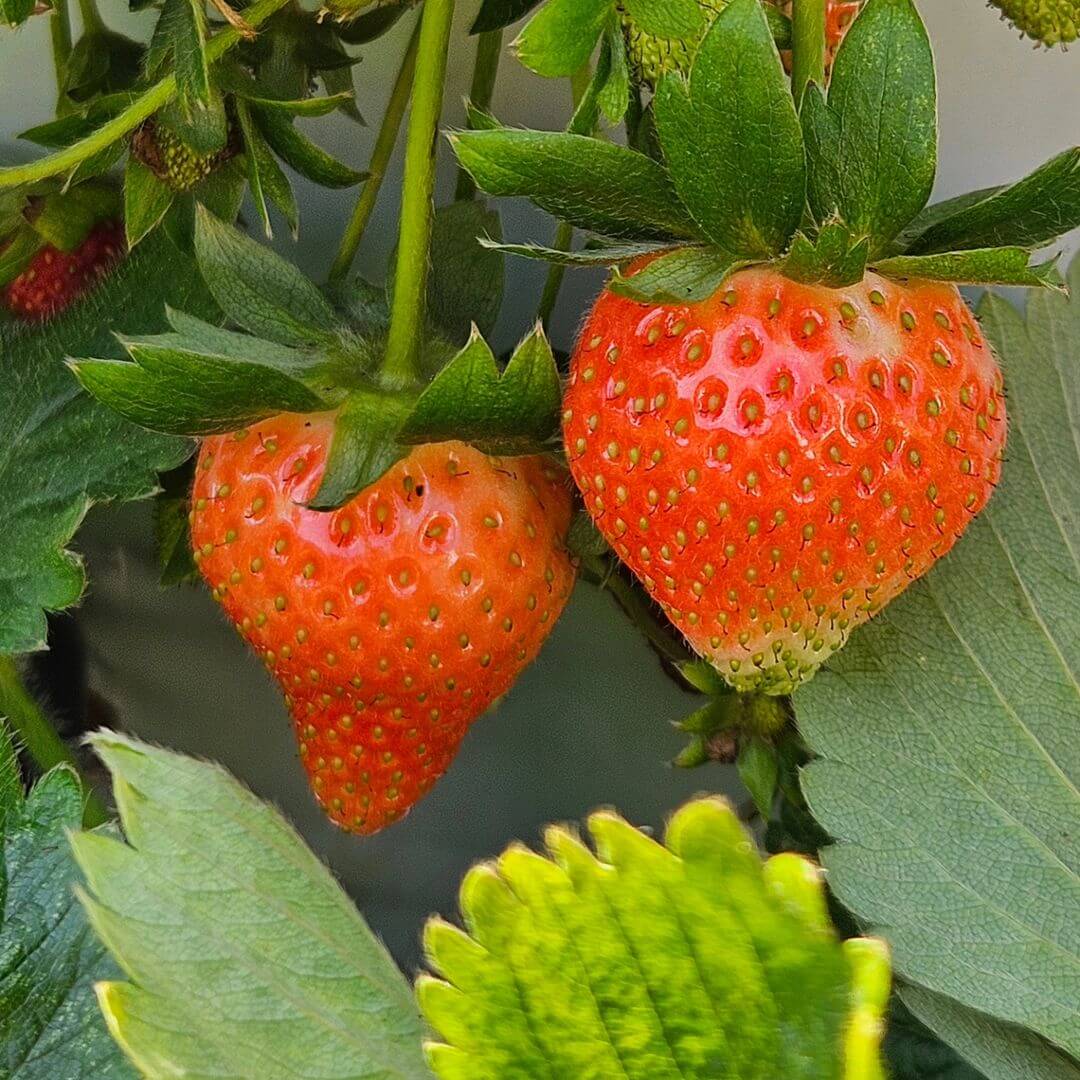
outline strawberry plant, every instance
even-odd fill
[[[931,204],[939,163],[938,62],[915,0],[481,0],[333,0],[317,12],[280,0],[162,0],[129,37],[83,0],[75,39],[67,0],[0,0],[5,23],[48,23],[56,81],[55,115],[21,134],[34,151],[0,167],[0,508],[0,1075],[17,1080],[75,1077],[381,1078],[1066,1080],[1080,1063],[1078,567],[1080,258],[1063,266],[1057,245],[1080,224],[1080,147],[1067,148],[1019,180],[980,165],[990,186]],[[534,694],[550,731],[518,732],[517,769],[537,770],[527,748],[560,740],[602,804],[610,772],[550,687],[551,655],[582,699],[600,683],[604,653],[648,656],[674,707],[655,719],[687,737],[667,773],[651,748],[634,746],[671,817],[656,837],[632,814],[574,803],[575,825],[548,826],[539,852],[514,841],[490,809],[506,777],[464,783],[455,764]],[[255,758],[236,717],[234,778],[169,717],[175,750],[161,747],[87,676],[99,648],[82,614],[103,601],[131,620],[127,547],[145,531],[156,552],[167,650],[130,677],[157,688],[175,666],[197,694],[227,695],[261,665],[278,691],[262,734],[291,726],[297,760],[274,761],[272,798],[300,776],[322,818],[302,835],[255,793]],[[334,879],[349,854],[392,865],[438,817],[463,834],[495,825],[497,840],[423,929],[420,971],[380,942],[377,889]],[[506,51],[542,80],[569,79],[574,107],[551,131],[502,124],[494,92]],[[314,274],[289,259],[275,230],[302,236],[336,191],[360,188],[337,245]],[[207,596],[245,644],[219,681],[184,625],[184,606]],[[1080,22],[1072,0],[994,4],[1021,33],[1049,47],[1074,41]],[[365,242],[401,143],[400,206],[385,268]],[[570,269],[606,275],[567,340],[552,321]],[[556,220],[551,242],[502,224],[502,198],[527,199]],[[354,169],[325,147],[383,110],[366,166]],[[447,99],[459,31],[476,39],[464,117]],[[618,727],[634,690],[606,681],[592,727]],[[622,617],[616,646],[578,591],[610,595]],[[120,538],[120,503],[153,500],[135,539]],[[531,296],[506,269],[546,263],[546,283]],[[397,51],[398,73],[382,87],[361,62]],[[419,853],[424,878],[445,878],[445,851],[430,844]],[[83,559],[103,534],[112,569]],[[999,288],[1025,289],[1022,311]]]

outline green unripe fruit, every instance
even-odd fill
[[[1080,36],[1080,0],[991,0],[992,4],[999,9],[1008,20],[1027,36],[1048,46],[1071,43]]]
[[[634,24],[620,0],[617,5],[627,43],[629,59],[636,75],[641,82],[654,87],[663,74],[688,71],[701,39],[675,39],[661,38],[644,32]],[[706,16],[705,29],[726,6],[728,0],[697,0],[698,5]]]
[[[231,131],[229,140],[223,149],[209,153],[200,153],[184,143],[176,133],[151,118],[134,133],[131,146],[132,154],[168,186],[177,192],[188,192],[238,152]]]

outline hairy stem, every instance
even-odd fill
[[[419,354],[425,320],[431,234],[434,214],[434,196],[438,124],[442,108],[447,59],[455,0],[426,0],[423,11],[406,147],[403,196],[398,254],[390,328],[381,375],[386,385],[400,387],[415,383],[419,374]]]
[[[57,87],[58,101],[62,96],[66,78],[67,65],[72,49],[72,36],[70,16],[67,0],[56,0],[50,22],[51,47]]]
[[[400,67],[375,144],[368,170],[369,178],[361,189],[355,209],[343,235],[338,252],[329,272],[329,281],[342,281],[350,269],[375,206],[392,156],[396,145],[407,106],[415,73],[419,40],[420,22],[418,21],[411,37]]]
[[[811,81],[824,88],[825,82],[826,31],[827,0],[793,0],[792,15],[792,87],[796,104],[801,101],[807,86]]]
[[[485,111],[490,109],[498,73],[503,42],[503,33],[501,29],[481,33],[478,39],[475,64],[470,92],[470,101],[475,107]],[[459,171],[454,201],[465,201],[473,198],[477,191],[475,181],[465,169],[461,167]]]
[[[85,138],[52,154],[23,165],[0,168],[0,190],[6,189],[68,173],[88,158],[123,138],[155,112],[170,102],[177,92],[176,76],[170,73],[148,89],[126,109]],[[215,35],[206,46],[209,62],[214,62],[241,40],[241,33],[230,27]],[[245,18],[251,26],[258,26],[286,4],[289,0],[257,0],[250,8],[245,10]]]
[[[36,702],[23,685],[15,663],[10,657],[0,657],[0,716],[5,717],[10,728],[17,735],[17,743],[23,747],[43,773],[60,764],[65,764],[78,772],[77,762],[65,743],[61,740]],[[108,821],[108,815],[103,805],[83,778],[82,783],[86,798],[83,821],[84,827],[91,828]]]

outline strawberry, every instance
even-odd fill
[[[138,128],[132,137],[132,154],[169,187],[178,192],[191,190],[223,164],[235,156],[238,151],[235,131],[230,130],[230,139],[223,149],[210,153],[200,153],[187,145],[174,131],[151,118]]]
[[[989,0],[992,4],[1000,10],[1003,18],[1007,19],[1023,33],[1037,42],[1050,46],[1071,43],[1080,35],[1080,0]]]
[[[621,0],[616,4],[626,41],[631,64],[638,78],[647,85],[654,85],[664,74],[688,70],[698,41],[661,38],[645,32],[637,26]],[[709,22],[726,6],[727,0],[697,0],[698,5]]]
[[[605,290],[589,317],[574,354],[564,416],[565,441],[573,475],[597,526],[696,650],[739,689],[786,693],[804,680],[865,621],[947,552],[987,501],[999,477],[1006,425],[1001,373],[954,285],[914,282],[904,285],[868,272],[862,282],[840,290],[800,284],[765,266],[736,273],[708,301],[688,306],[646,306]]]
[[[277,678],[285,692],[302,758],[316,796],[332,820],[348,831],[370,834],[401,818],[447,769],[471,723],[508,689],[538,651],[569,597],[575,575],[563,545],[572,508],[568,487],[554,465],[541,456],[501,460],[456,441],[419,447],[343,507],[329,514],[306,508],[323,475],[334,414],[282,415],[235,434],[204,440],[193,491],[192,538],[200,570],[235,625]]]
[[[30,321],[47,319],[68,307],[89,289],[113,266],[122,258],[126,250],[124,230],[122,222],[111,220],[101,222],[90,231],[80,245],[72,251],[64,252],[48,244],[36,253],[27,267],[3,289],[3,304],[18,318]]]

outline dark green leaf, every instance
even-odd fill
[[[802,232],[797,233],[784,261],[784,275],[808,284],[820,284],[836,288],[860,282],[863,278],[869,252],[869,241],[867,237],[855,238],[846,225],[838,222],[828,222],[812,240]]]
[[[470,30],[472,34],[501,29],[517,21],[538,5],[542,0],[483,0],[480,11]]]
[[[645,304],[668,304],[699,303],[714,295],[726,278],[745,261],[713,248],[688,247],[675,250],[662,255],[649,263],[645,268],[626,278],[617,271],[608,286],[611,291]]]
[[[124,36],[105,29],[90,29],[76,42],[65,67],[63,90],[63,104],[90,102],[99,95],[106,95],[129,90],[136,84],[142,69],[143,47]]]
[[[409,451],[398,442],[398,432],[412,405],[411,399],[358,389],[352,393],[338,414],[325,472],[318,491],[309,504],[312,509],[329,511],[343,505],[378,479]]]
[[[158,226],[174,201],[175,192],[132,154],[126,165],[124,181],[124,222],[128,246],[132,249],[154,229]]]
[[[255,334],[286,345],[306,345],[326,340],[338,324],[333,310],[315,286],[294,266],[199,206],[196,213],[196,252],[200,270],[216,300],[231,320]]]
[[[189,512],[191,507],[191,472],[194,462],[190,462],[162,476],[163,489],[155,499],[153,516],[155,551],[160,569],[160,583],[163,589],[196,581],[199,577],[198,567],[194,559],[190,534]]]
[[[615,266],[641,257],[645,255],[670,252],[672,244],[618,244],[599,246],[570,251],[549,248],[533,244],[515,244],[497,243],[487,238],[481,238],[481,245],[506,254],[562,265],[582,267]]]
[[[811,209],[820,224],[838,214],[856,236],[869,236],[871,256],[881,254],[896,235],[926,204],[935,180],[937,150],[936,83],[932,50],[923,24],[911,0],[869,0],[846,34],[836,58],[826,104],[818,89],[812,86],[804,98],[802,117],[808,157],[808,192]]]
[[[212,319],[217,313],[191,259],[174,247],[159,229],[82,301],[40,329],[0,328],[0,383],[4,388],[5,409],[0,414],[0,518],[4,523],[4,543],[0,547],[0,653],[29,651],[43,646],[45,630],[44,610],[60,610],[76,602],[83,593],[84,577],[81,562],[65,549],[91,505],[97,501],[140,498],[156,489],[156,472],[176,466],[191,451],[184,441],[142,431],[83,392],[62,360],[73,353],[90,352],[103,357],[123,355],[112,331],[131,334],[161,330],[167,301]]]
[[[236,222],[242,203],[247,181],[244,158],[233,158],[209,174],[193,191],[194,198],[224,222],[231,224]],[[192,215],[192,244],[194,233],[194,219]]]
[[[67,833],[81,826],[83,792],[77,777],[67,766],[54,769],[23,799],[17,760],[3,723],[0,719],[0,1004],[0,1074],[7,1080],[58,1080],[84,1077],[95,1080],[133,1080],[134,1073],[107,1032],[94,996],[95,981],[115,977],[119,972],[91,930],[73,894],[80,877],[67,845]]]
[[[899,994],[894,992],[890,1006],[883,1049],[890,1069],[890,1080],[988,1080],[985,1076],[966,1063],[957,1053],[943,1042],[904,1005]]]
[[[544,209],[585,229],[616,237],[637,238],[695,237],[697,230],[674,191],[661,165],[626,147],[580,135],[500,128],[496,130],[457,132],[450,139],[461,162],[482,189],[496,196],[527,196]]]
[[[294,127],[291,112],[276,106],[252,106],[252,112],[267,141],[278,155],[296,171],[319,185],[331,188],[340,188],[355,185],[366,178],[366,174],[352,169],[338,161],[312,142]]]
[[[785,249],[802,216],[805,200],[805,166],[801,130],[781,63],[759,0],[734,0],[715,21],[699,49],[688,84],[678,73],[665,77],[658,88],[654,108],[659,139],[677,191],[705,235],[723,249],[745,258],[768,258]]]
[[[519,58],[524,65],[538,74],[548,77],[570,76],[577,72],[591,56],[611,11],[611,0],[549,0],[538,13],[531,19],[513,44]]]
[[[627,60],[625,43],[622,32],[618,25],[611,23],[606,32],[604,48],[608,59],[606,75],[597,95],[597,105],[611,123],[616,124],[623,120],[629,106],[631,90],[631,79]]]
[[[915,254],[1004,246],[1036,248],[1049,243],[1080,224],[1080,148],[1074,148],[1055,157],[1027,177],[1007,187],[990,190],[985,197],[968,204],[954,204],[956,212],[940,218],[911,242],[908,252]]]
[[[352,92],[343,92],[329,95],[310,97],[293,100],[279,100],[262,97],[252,94],[244,95],[251,105],[258,107],[268,107],[283,111],[293,116],[320,117],[328,115],[354,99]]]
[[[770,817],[777,788],[778,766],[775,748],[763,739],[756,737],[750,737],[741,748],[736,763],[740,778],[750,794],[757,809],[763,819],[767,821]]]
[[[552,352],[543,331],[539,327],[518,346],[505,370],[501,374],[491,349],[477,331],[466,346],[421,394],[399,434],[400,441],[413,444],[460,439],[491,453],[508,455],[535,452],[546,449],[558,429],[561,400],[560,379]]]
[[[904,255],[875,261],[874,269],[885,276],[902,280],[921,278],[976,285],[1008,285],[1030,287],[1047,287],[1060,290],[1064,289],[1064,281],[1057,267],[1057,259],[1030,265],[1030,251],[1016,247],[961,251],[923,255]]]
[[[238,100],[236,104],[237,117],[243,134],[249,186],[267,238],[272,238],[273,234],[269,211],[268,200],[280,208],[294,236],[298,229],[298,209],[292,187],[266,142],[260,130],[253,121],[246,102]]]
[[[10,27],[17,27],[26,21],[33,13],[36,5],[35,0],[0,0],[0,19]]]
[[[959,195],[927,206],[908,223],[897,237],[890,254],[897,254],[906,252],[917,238],[930,228],[1002,190],[1002,185],[997,185]]]
[[[12,234],[8,234],[6,246],[0,251],[0,286],[6,285],[23,271],[35,255],[44,245],[44,239],[28,224],[23,224]]]
[[[204,0],[166,0],[166,8],[175,5],[176,15],[172,30],[172,51],[179,96],[186,110],[190,112],[210,107],[211,86],[209,66],[206,54],[207,29]]]

